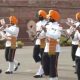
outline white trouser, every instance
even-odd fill
[[[13,71],[14,69],[14,63],[13,62],[9,62],[9,66],[7,71]]]
[[[18,64],[18,61],[14,59],[14,70]]]
[[[14,62],[9,62],[9,66],[7,71],[14,71],[14,70],[16,67],[18,63],[15,59]]]
[[[41,64],[40,66],[37,73],[35,74],[38,75],[43,75],[44,73],[42,66]]]
[[[51,78],[48,80],[58,80],[58,77],[53,77],[55,78]]]

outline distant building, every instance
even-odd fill
[[[17,16],[19,20],[20,32],[18,39],[19,40],[21,40],[25,42],[25,45],[31,45],[32,43],[30,39],[29,40],[29,36],[27,32],[26,33],[27,27],[27,25],[28,21],[32,20],[36,21],[37,19],[36,15],[38,10],[41,9],[45,9],[47,11],[50,9],[54,9],[58,10],[61,14],[61,19],[66,19],[68,17],[75,18],[75,13],[79,11],[80,11],[80,0],[0,0],[0,17],[6,17],[12,15],[13,15]],[[64,25],[64,20],[61,20],[63,25]]]

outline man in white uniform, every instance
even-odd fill
[[[38,13],[39,20],[36,24],[36,33],[37,33],[36,37],[35,44],[33,52],[33,57],[35,61],[36,62],[40,62],[40,66],[37,72],[34,76],[36,78],[41,78],[44,73],[42,66],[42,56],[44,51],[45,43],[45,33],[43,29],[42,31],[42,27],[46,27],[45,26],[47,22],[46,19],[46,15],[47,13],[43,10],[39,10]]]
[[[58,55],[57,51],[58,53],[60,48],[58,41],[56,41],[60,38],[61,34],[61,31],[59,30],[63,30],[62,29],[57,22],[59,20],[60,16],[58,12],[53,10],[50,10],[48,15],[49,19],[49,22],[47,26],[46,24],[46,31],[45,29],[46,35],[46,46],[45,47],[43,61],[41,62],[44,62],[43,65],[45,73],[48,73],[45,75],[49,75],[50,79],[51,80],[58,80],[57,65]],[[47,71],[45,69],[46,67]]]
[[[16,71],[18,67],[20,64],[21,63],[16,63],[14,59],[15,55],[16,47],[16,42],[18,35],[19,31],[19,27],[15,24],[17,24],[17,18],[14,16],[10,16],[9,18],[11,26],[5,29],[6,33],[5,37],[6,35],[5,39],[6,37],[5,50],[5,57],[6,61],[10,62],[9,63],[9,66],[7,71],[4,73],[8,74],[12,74],[14,70],[15,71]]]
[[[5,21],[6,20],[2,19],[0,21],[1,26],[0,27],[0,31],[2,31],[6,28],[4,27],[5,25]],[[2,72],[1,68],[0,70],[0,74]],[[3,34],[4,34],[4,33],[3,32]]]
[[[76,63],[76,67],[78,80],[80,80],[80,12],[76,13],[76,19],[79,23],[79,26],[77,28],[79,32],[77,36],[79,41],[78,47],[76,51],[76,52],[75,56],[76,55],[75,59]]]
[[[78,30],[75,29],[79,26],[80,23],[78,22],[75,23],[68,29],[67,30],[68,35],[70,35],[72,39],[72,44],[71,55],[73,62],[74,60],[73,67],[75,67],[75,55],[79,42],[78,37],[77,39]]]

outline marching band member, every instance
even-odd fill
[[[78,47],[79,41],[78,37],[77,39],[77,34],[79,33],[77,29],[76,29],[79,25],[80,23],[78,22],[74,23],[73,25],[73,22],[69,29],[67,29],[67,34],[71,36],[72,40],[72,44],[71,55],[72,59],[74,63],[73,62],[73,67],[75,67],[76,66],[75,61],[75,54]]]
[[[76,57],[75,58],[76,64],[77,74],[78,80],[80,80],[80,12],[79,12],[77,13],[76,14],[76,19],[79,23],[78,27],[77,28],[79,32],[79,34],[77,35],[79,42],[78,47],[76,51],[76,55],[75,53]]]
[[[39,20],[36,24],[36,30],[37,34],[35,44],[33,53],[33,57],[36,63],[37,62],[41,62],[42,60],[42,56],[44,51],[45,43],[45,33],[43,29],[42,31],[42,27],[46,27],[45,26],[47,22],[46,19],[46,15],[47,13],[43,10],[39,10],[38,12]],[[44,73],[42,66],[42,64],[41,64],[37,72],[34,76],[36,78],[41,78]]]
[[[9,63],[9,66],[7,71],[4,73],[8,74],[12,74],[13,72],[13,71],[17,70],[17,69],[20,64],[21,63],[16,63],[14,59],[15,55],[16,47],[16,42],[19,31],[19,27],[16,25],[18,21],[16,17],[14,16],[10,16],[9,18],[11,26],[5,29],[6,33],[5,37],[6,35],[5,39],[6,38],[5,48],[6,46],[5,51],[5,57],[6,61],[10,62]],[[15,67],[15,68],[14,69],[14,67]]]
[[[2,19],[0,21],[1,26],[0,27],[0,31],[3,31],[4,29],[5,21],[6,20]],[[0,69],[0,74],[2,71],[2,69]]]
[[[56,52],[60,52],[56,50],[59,50],[59,44],[57,40],[59,39],[61,35],[61,31],[60,30],[62,29],[59,25],[57,21],[60,19],[60,15],[57,11],[53,10],[50,10],[48,15],[49,19],[49,22],[47,26],[46,24],[46,31],[45,29],[46,35],[46,44],[44,52],[45,55],[46,53],[46,56],[44,56],[45,58],[43,58],[43,62],[44,60],[48,63],[46,65],[45,62],[43,63],[43,67],[44,65],[45,63],[46,68],[48,71],[44,70],[47,75],[49,74],[50,80],[58,80],[57,67],[57,60],[58,58],[57,57],[58,53]],[[46,60],[44,59],[46,58]],[[44,68],[45,70],[45,67]],[[48,68],[50,69],[47,69]]]
[[[76,30],[72,38],[72,51],[71,49],[72,52],[71,53],[72,59],[74,63],[73,62],[73,67],[75,67],[76,66],[75,61],[75,54],[78,47],[79,41],[79,39],[78,41],[76,34],[77,36],[78,31]],[[76,25],[76,27],[77,27],[77,26]]]

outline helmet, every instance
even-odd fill
[[[14,24],[17,24],[18,22],[17,18],[15,16],[11,16],[9,17],[10,23]]]
[[[60,15],[57,11],[53,10],[49,10],[49,14],[48,15],[50,18],[55,20],[56,21],[60,19]]]
[[[76,18],[77,20],[80,19],[80,12],[76,13]]]
[[[38,13],[38,15],[44,17],[42,18],[46,18],[47,13],[45,13],[47,12],[43,10],[39,10]]]

